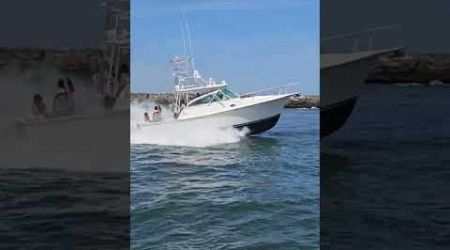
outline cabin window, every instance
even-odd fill
[[[237,96],[232,92],[227,89],[223,89],[222,91],[224,95],[225,95],[231,99],[232,98],[236,98]]]
[[[211,100],[214,101],[213,98],[213,94],[209,94],[209,95],[203,97],[195,101],[188,106],[193,106],[202,104],[206,104],[211,102]]]
[[[226,100],[238,97],[233,93],[227,89],[223,89],[221,90],[215,91],[191,103],[189,106],[193,106],[202,104],[206,104],[223,100]]]

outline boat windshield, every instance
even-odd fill
[[[202,104],[206,104],[219,101],[232,99],[237,97],[234,93],[225,88],[224,89],[220,89],[204,95],[204,96],[197,97],[199,98],[193,100],[188,106],[193,106]]]
[[[214,93],[210,93],[210,94],[205,95],[195,100],[189,104],[189,106],[193,106],[197,105],[211,103],[209,102],[214,101]]]
[[[230,98],[228,99],[235,98],[238,96],[226,88],[222,90],[223,94],[228,97]]]

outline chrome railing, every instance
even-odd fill
[[[300,84],[298,83],[293,83],[291,84],[281,85],[259,90],[253,92],[242,94],[239,95],[240,98],[244,98],[259,95],[257,96],[264,95],[290,95],[299,94]]]
[[[361,31],[352,32],[327,35],[321,38],[321,53],[349,52],[353,52],[377,49],[379,47],[403,47],[404,41],[400,40],[401,36],[399,32],[403,29],[401,25],[393,24],[380,26],[365,29]],[[388,42],[396,44],[382,44]]]

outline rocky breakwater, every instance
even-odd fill
[[[132,93],[130,97],[130,102],[135,103],[152,102],[163,105],[168,105],[174,102],[174,98],[173,94],[169,93],[163,93],[159,94],[151,93]],[[311,108],[318,107],[320,102],[319,96],[310,96],[294,95],[289,98],[286,103],[285,108]]]
[[[366,82],[373,83],[420,83],[432,85],[439,84],[450,84],[450,54],[428,54],[404,54],[388,57],[380,58],[374,68],[373,72],[369,74]]]
[[[319,107],[320,101],[320,100],[319,96],[307,96],[299,95],[295,95],[290,97],[289,98],[285,104],[285,108],[315,108]]]
[[[130,98],[130,102],[133,103],[137,103],[152,102],[163,105],[168,105],[174,102],[174,95],[171,93],[162,93],[158,94],[152,93],[131,93]]]

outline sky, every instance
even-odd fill
[[[157,0],[150,1],[142,0],[132,0],[131,5],[131,92],[173,92],[173,79],[171,66],[169,60],[175,56],[183,54],[183,44],[181,36],[181,21],[183,12],[189,24],[196,67],[205,78],[212,77],[219,80],[226,80],[233,92],[244,93],[291,83],[299,83],[299,90],[302,94],[315,95],[319,94],[319,0],[282,0],[278,1],[268,0],[227,0],[205,1],[175,0],[171,1]]]
[[[197,0],[131,0],[132,56],[132,90],[136,92],[140,91],[163,92],[172,91],[172,74],[168,59],[183,52],[179,25],[182,11],[185,12],[190,24],[195,55],[198,68],[204,76],[227,80],[233,88],[240,92],[252,91],[256,89],[293,82],[300,82],[302,86],[300,92],[307,93],[319,93],[318,76],[314,67],[318,67],[319,35],[319,0],[217,0],[213,1]],[[382,36],[376,41],[375,46],[396,46],[403,43],[410,52],[438,52],[450,53],[450,0],[424,0],[420,1],[402,0],[320,0],[320,32],[322,36],[358,31],[371,27],[393,24],[400,24],[403,29]],[[104,38],[104,9],[100,4],[104,0],[41,0],[37,1],[21,0],[4,0],[0,9],[0,47],[29,47],[54,48],[100,47]]]
[[[321,36],[325,37],[330,35],[364,30],[371,27],[390,25],[397,25],[401,28],[388,31],[378,32],[375,35],[374,47],[379,48],[394,47],[401,46],[406,47],[408,51],[422,53],[422,52],[445,53],[450,53],[450,1],[446,0],[344,0],[338,1],[334,0],[320,0],[320,22]]]
[[[49,48],[97,48],[102,45],[104,37],[105,15],[105,9],[101,6],[102,0],[41,0],[37,1],[23,0],[4,0],[0,9],[0,47],[7,47],[11,48],[18,47]]]
[[[450,52],[450,1],[446,0],[422,0],[418,1],[404,0],[320,0],[320,15],[321,35],[325,36],[334,34],[358,31],[371,27],[389,24],[400,24],[402,28],[397,36],[393,31],[381,37],[386,42],[375,45],[388,46],[404,42],[410,51],[425,52]],[[104,38],[104,9],[100,5],[105,0],[41,0],[37,1],[23,0],[3,0],[0,10],[0,47],[30,47],[59,48],[96,47],[100,46]],[[234,24],[230,21],[235,16],[237,21],[241,20],[250,21],[265,16],[260,20],[261,24],[255,28],[267,26],[273,28],[274,24],[281,29],[278,33],[284,30],[292,30],[297,26],[304,26],[308,19],[317,18],[312,10],[318,8],[318,1],[306,0],[224,0],[209,1],[169,0],[132,0],[136,22],[134,28],[141,31],[155,33],[168,28],[166,40],[170,34],[176,43],[180,44],[178,24],[181,8],[186,11],[190,22],[196,22],[192,30],[197,40],[206,36],[203,21],[212,21],[210,29],[220,29],[217,19],[222,20],[222,24]],[[251,28],[251,22],[241,27],[239,22],[238,28],[230,27],[229,32],[239,33]],[[295,29],[297,35],[305,30]],[[251,34],[257,36],[252,30]]]

